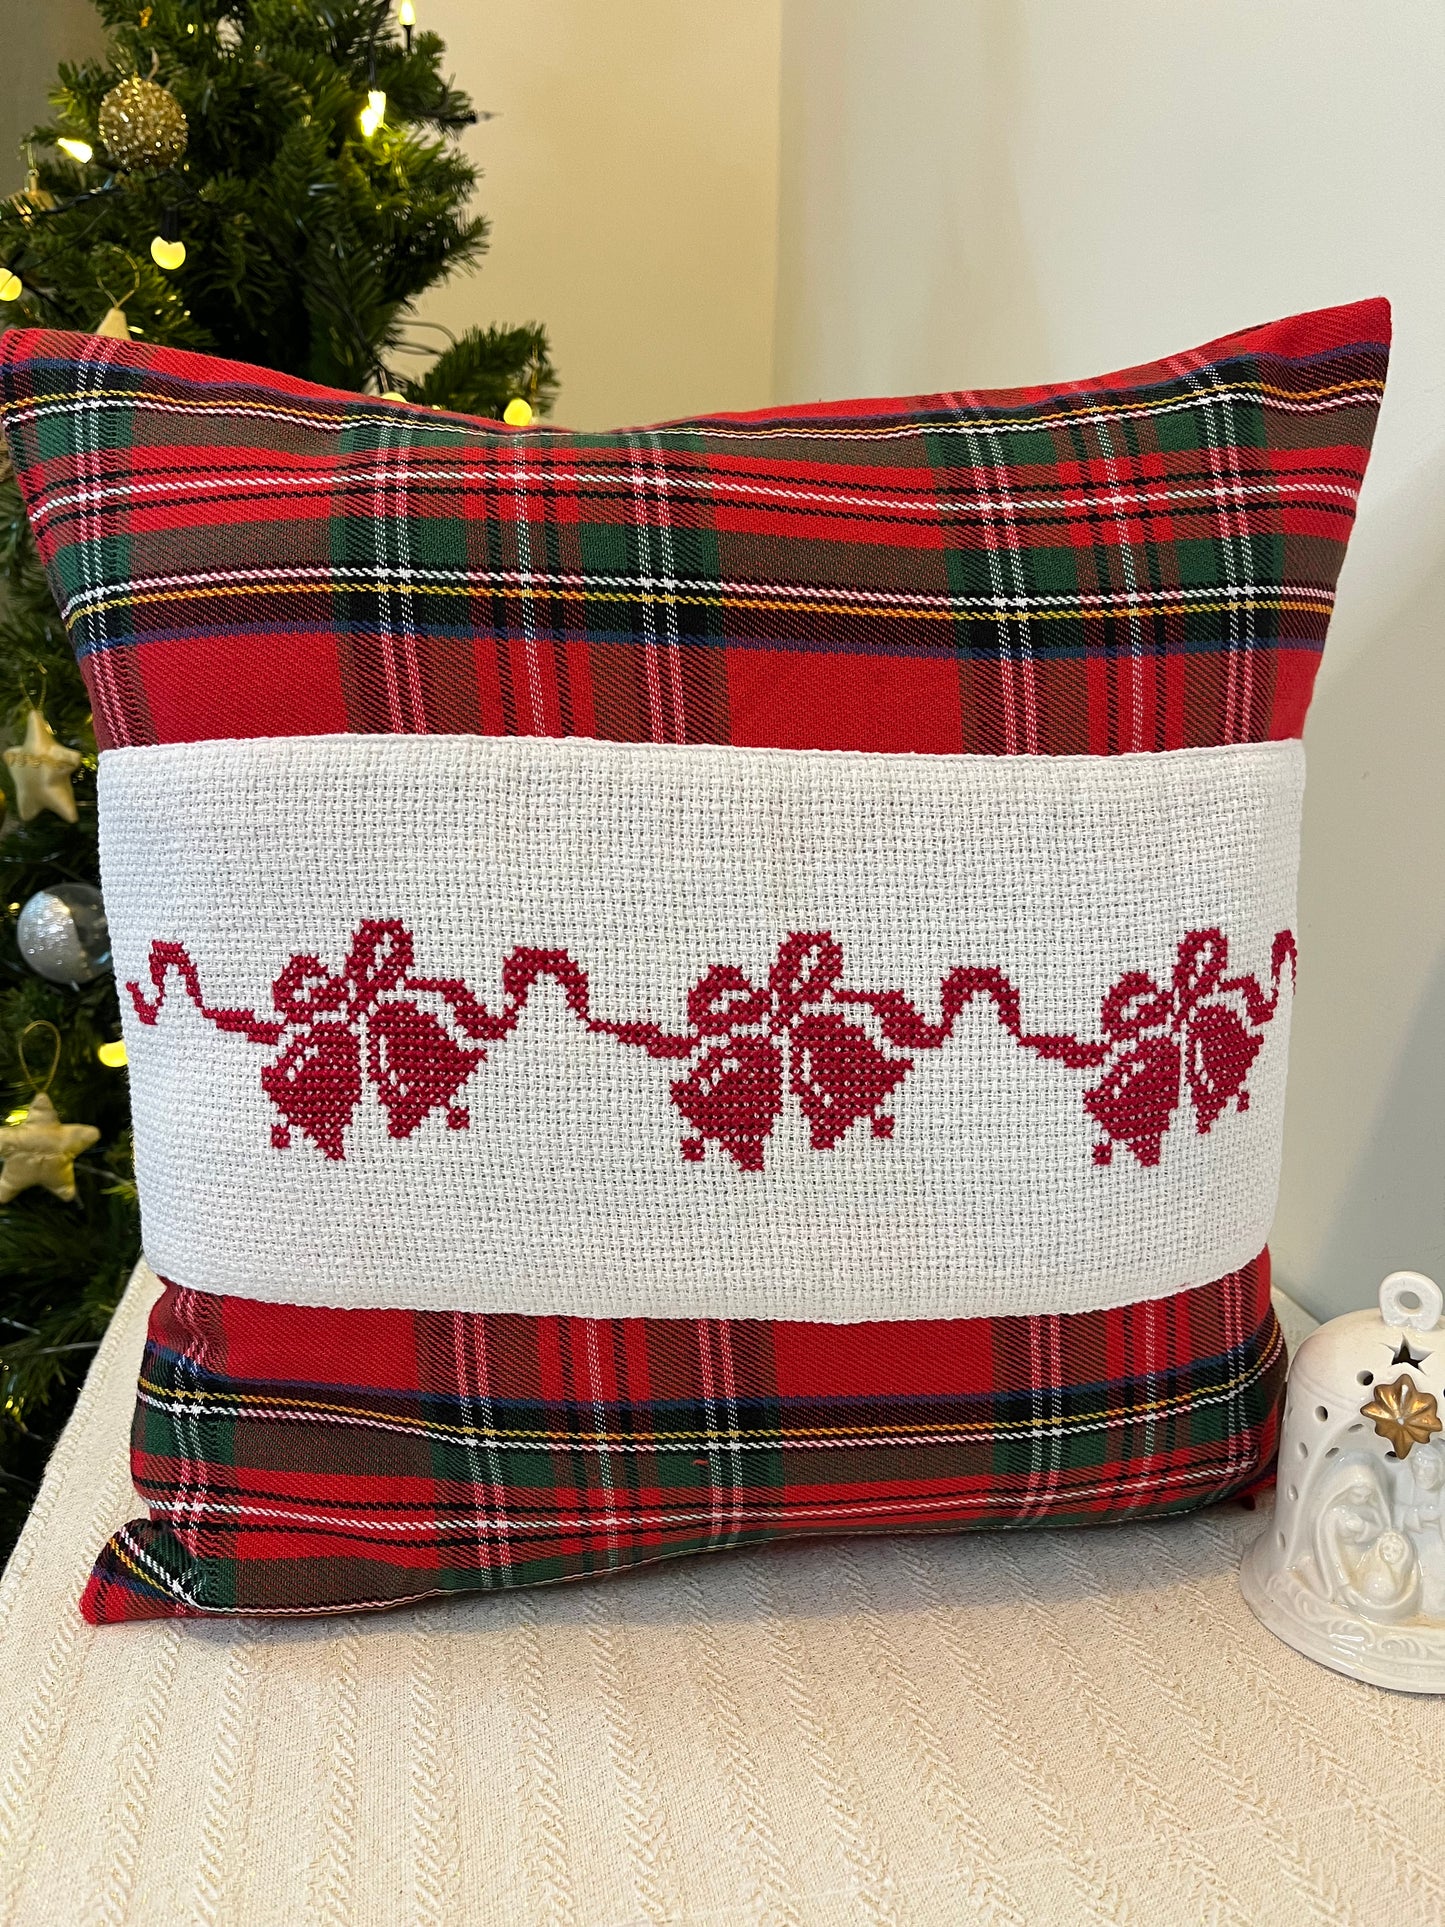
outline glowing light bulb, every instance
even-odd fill
[[[21,1106],[9,1111],[4,1120],[6,1126],[17,1126],[25,1122],[29,1113],[29,1106]]]
[[[126,1066],[128,1061],[125,1043],[121,1039],[112,1042],[104,1043],[97,1047],[96,1056],[100,1063],[107,1068],[121,1068]]]
[[[413,0],[401,0],[398,9],[398,23],[404,28],[412,28],[415,24],[415,12]]]
[[[515,397],[507,403],[503,413],[503,420],[505,424],[512,427],[523,428],[529,425],[533,418],[533,408],[523,397]]]
[[[58,140],[57,144],[60,149],[81,165],[89,163],[94,155],[91,143],[77,138],[65,137]]]
[[[150,254],[156,265],[166,271],[174,271],[182,266],[186,258],[186,250],[184,242],[178,239],[170,240],[158,234],[153,239],[150,245]]]
[[[0,302],[12,302],[18,299],[24,291],[23,284],[18,276],[11,271],[0,272]]]
[[[359,123],[364,136],[369,139],[375,134],[383,122],[386,108],[386,96],[384,90],[372,89],[368,94],[367,106],[359,113]]]

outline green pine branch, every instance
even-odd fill
[[[528,401],[536,413],[549,413],[555,399],[558,382],[550,363],[546,333],[537,323],[509,328],[472,328],[441,352],[423,376],[399,378],[397,388],[412,402],[499,419],[509,401],[517,396]]]
[[[94,0],[110,38],[105,57],[61,67],[51,98],[53,119],[31,135],[41,196],[0,203],[0,265],[20,278],[25,292],[2,313],[7,324],[90,329],[118,303],[137,339],[225,354],[338,387],[400,391],[425,404],[496,417],[517,394],[545,414],[557,391],[545,330],[535,324],[470,328],[419,372],[397,373],[396,361],[426,351],[414,304],[435,283],[482,260],[488,223],[470,207],[478,173],[453,140],[475,117],[470,100],[444,72],[440,38],[417,29],[409,54],[386,0]],[[125,1071],[103,1067],[96,1049],[120,1034],[116,987],[109,976],[78,991],[44,982],[22,962],[14,922],[27,897],[50,883],[98,880],[94,743],[87,701],[7,464],[0,468],[0,746],[20,740],[31,703],[41,703],[57,736],[87,758],[73,785],[80,819],[73,827],[48,812],[20,825],[7,770],[0,768],[0,1099],[4,1110],[24,1104],[32,1090],[19,1058],[18,1037],[28,1022],[54,1023],[63,1041],[50,1092],[63,1119],[96,1124],[101,1140],[78,1163],[75,1203],[33,1188],[0,1209],[0,1554],[13,1538],[140,1247]],[[188,118],[188,143],[181,165],[157,176],[125,171],[104,152],[97,130],[101,100],[129,74],[153,78],[172,92]],[[168,274],[153,263],[149,245],[168,219],[187,246],[184,266]],[[367,139],[357,118],[374,86],[387,95],[384,123]],[[91,142],[95,155],[82,165],[55,147],[62,135]],[[36,1033],[28,1057],[45,1071],[49,1053]]]

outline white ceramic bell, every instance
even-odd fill
[[[1445,1462],[1441,1410],[1445,1403],[1445,1330],[1440,1287],[1419,1272],[1392,1273],[1379,1288],[1379,1308],[1339,1317],[1314,1331],[1299,1348],[1290,1367],[1273,1521],[1247,1553],[1239,1576],[1244,1597],[1265,1625],[1298,1652],[1374,1685],[1422,1693],[1445,1693]]]

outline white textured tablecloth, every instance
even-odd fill
[[[133,1379],[154,1282],[139,1274],[110,1332],[0,1590],[0,1920],[17,1923],[493,1923],[1012,1923],[1435,1922],[1445,1917],[1445,1706],[1353,1684],[1294,1656],[1254,1622],[1236,1592],[1234,1566],[1261,1518],[1234,1507],[1155,1526],[792,1545],[681,1561],[615,1579],[324,1622],[181,1622],[91,1630],[74,1606],[95,1547],[134,1507],[125,1458]]]

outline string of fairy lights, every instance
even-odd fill
[[[187,249],[179,231],[179,206],[190,193],[181,166],[189,140],[188,120],[177,98],[154,78],[159,61],[153,57],[150,75],[130,74],[100,101],[94,132],[58,134],[54,145],[80,168],[89,168],[100,154],[106,178],[64,200],[41,186],[32,152],[26,188],[13,201],[27,226],[113,192],[135,177],[174,181],[148,252],[157,269],[172,274],[186,262]],[[54,1056],[45,1080],[30,1076],[32,1097],[0,1117],[0,1207],[20,1190],[41,1183],[63,1199],[75,1198],[74,1160],[100,1136],[94,1125],[61,1122],[47,1093],[60,1059],[62,1040],[58,1028],[47,1021],[28,1024],[18,1044],[22,1071],[29,1075],[23,1039],[36,1030],[50,1034]],[[49,980],[78,987],[111,968],[101,892],[90,884],[68,883],[39,889],[26,903],[10,903],[20,953],[33,970]],[[78,814],[70,780],[84,760],[82,753],[57,741],[40,707],[31,704],[25,741],[3,751],[15,791],[14,811],[23,822],[46,810],[73,824]],[[366,99],[356,115],[362,139],[372,142],[385,124],[388,97],[376,80],[375,45],[368,54]],[[119,248],[136,278],[129,293],[116,297],[92,333],[128,340],[133,332],[123,308],[140,279],[134,258]],[[12,264],[0,263],[0,304],[14,304],[28,292]],[[524,428],[534,419],[531,403],[520,395],[509,402],[502,418],[512,428]],[[395,16],[410,57],[416,17],[413,0],[399,0]],[[126,1045],[117,1039],[98,1044],[95,1056],[109,1069],[126,1066]],[[383,399],[405,401],[400,391],[386,390]],[[149,26],[150,7],[139,15],[142,28]]]
[[[82,169],[95,162],[98,147],[109,169],[106,180],[63,201],[42,187],[31,155],[27,187],[14,200],[27,222],[52,216],[117,190],[130,177],[172,178],[177,192],[161,210],[157,231],[149,243],[150,260],[163,272],[174,273],[185,264],[188,249],[182,236],[179,201],[189,192],[180,165],[187,148],[189,129],[185,113],[173,94],[153,77],[159,61],[153,56],[151,75],[130,75],[105,95],[98,108],[95,138],[80,132],[58,136],[55,146]],[[386,121],[387,95],[377,81],[374,43],[368,57],[368,89],[356,118],[363,140],[374,141]],[[26,284],[11,262],[0,264],[0,304],[14,304],[27,294]],[[110,307],[92,332],[126,338],[129,333],[123,303],[112,298]],[[413,0],[399,0],[395,16],[410,57],[416,18]],[[534,416],[530,402],[516,396],[504,410],[504,420],[512,427],[528,426]],[[139,18],[142,28],[148,26],[151,8],[144,8]],[[387,398],[404,399],[389,390]]]
[[[186,114],[173,95],[153,78],[156,64],[153,60],[151,77],[129,76],[103,97],[97,115],[97,139],[115,174],[100,186],[61,203],[39,186],[32,158],[28,185],[21,197],[32,215],[55,213],[114,190],[122,176],[133,174],[157,175],[174,170],[185,153],[189,132]],[[181,268],[186,258],[186,245],[177,232],[174,208],[163,213],[160,228],[149,246],[154,265],[169,273]],[[387,96],[376,83],[374,45],[368,60],[369,83],[366,102],[356,116],[363,138],[373,140],[386,120]],[[82,134],[59,136],[55,145],[80,167],[89,166],[95,158],[96,144]],[[406,55],[411,55],[416,18],[413,0],[399,0],[396,19],[403,33]],[[13,303],[25,293],[24,283],[9,265],[0,270],[0,302]],[[149,24],[150,8],[145,7],[139,19],[143,28]]]

